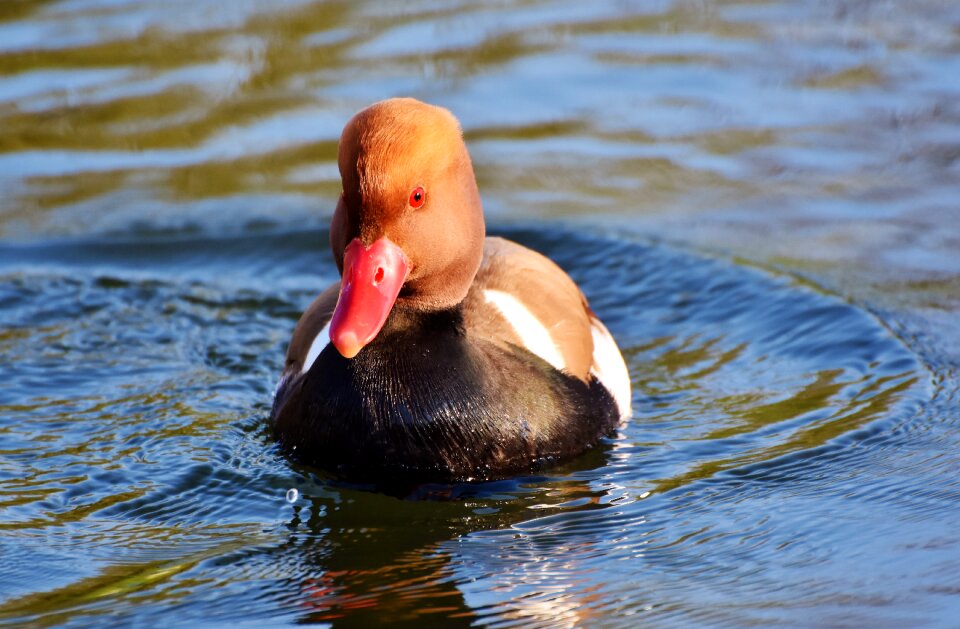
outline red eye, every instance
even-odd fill
[[[420,208],[423,204],[425,200],[425,192],[423,188],[418,186],[411,193],[409,199],[409,203],[411,207],[416,208]]]

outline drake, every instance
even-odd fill
[[[537,469],[583,453],[630,415],[630,381],[620,350],[571,278],[547,257],[508,240],[486,236],[482,206],[471,163],[458,121],[448,110],[407,98],[380,101],[354,115],[340,137],[338,163],[343,188],[330,227],[330,246],[342,279],[315,298],[295,327],[270,415],[276,439],[295,458],[353,480],[457,481],[503,477]]]

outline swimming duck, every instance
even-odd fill
[[[304,312],[293,333],[271,412],[274,436],[294,458],[356,480],[404,479],[447,482],[499,478],[538,469],[585,452],[630,415],[630,379],[618,346],[571,278],[547,257],[503,238],[486,237],[482,206],[471,162],[457,119],[448,110],[405,97],[378,102],[354,115],[340,137],[338,163],[343,189],[331,222],[330,245],[342,279],[322,292]]]

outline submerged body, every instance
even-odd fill
[[[347,125],[340,143],[340,168],[345,188],[331,226],[331,247],[344,279],[321,294],[305,312],[294,333],[272,411],[275,435],[286,450],[305,462],[360,480],[404,479],[449,481],[501,477],[531,470],[580,454],[611,432],[630,411],[630,382],[617,346],[571,279],[546,257],[507,240],[484,237],[482,212],[471,165],[454,118],[447,111],[407,99],[392,99],[363,110]]]

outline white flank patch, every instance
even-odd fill
[[[564,360],[547,329],[530,311],[526,306],[511,294],[497,290],[484,290],[485,301],[495,306],[515,331],[526,349],[549,363],[559,370],[564,369],[565,364]]]
[[[330,342],[329,330],[332,317],[318,334],[313,341],[310,347],[301,369],[301,373],[307,373],[312,365],[320,354]]]
[[[622,420],[628,420],[632,415],[632,401],[630,377],[621,353],[613,338],[602,322],[591,317],[591,329],[594,347],[593,354],[593,364],[590,371],[612,395],[617,405]]]

